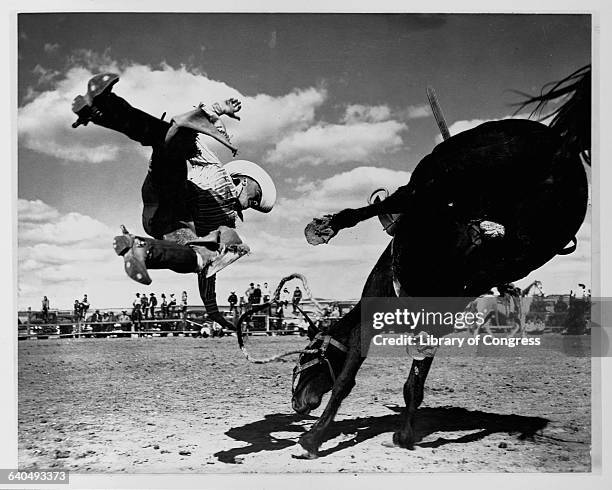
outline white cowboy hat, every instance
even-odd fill
[[[259,205],[252,208],[264,213],[270,212],[276,201],[277,193],[275,185],[269,174],[260,166],[255,163],[245,160],[234,160],[223,166],[231,176],[238,175],[249,177],[256,181],[259,185],[262,191],[261,198]]]

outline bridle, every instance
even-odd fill
[[[310,343],[305,350],[301,353],[297,363],[293,371],[292,388],[292,395],[299,384],[300,377],[305,370],[320,364],[325,364],[327,365],[332,383],[335,383],[337,377],[332,365],[327,355],[327,352],[330,346],[344,353],[348,351],[347,347],[335,339],[331,335],[320,332],[315,335]],[[310,355],[315,354],[315,358],[301,365],[301,361],[304,355]],[[313,346],[320,341],[320,347]]]
[[[305,298],[310,300],[319,311],[324,310],[312,295],[306,279],[302,274],[296,273],[292,273],[282,279],[276,289],[274,294],[269,302],[254,306],[240,316],[236,325],[236,335],[239,347],[249,362],[260,364],[278,361],[284,361],[284,357],[295,354],[309,354],[316,353],[318,350],[308,349],[291,350],[280,354],[265,358],[254,358],[248,351],[244,341],[244,333],[241,326],[254,314],[265,309],[269,308],[274,304],[278,305],[280,301],[280,295],[282,288],[286,282],[295,279],[301,280],[305,293]],[[293,305],[304,317],[309,324],[314,325],[307,315],[298,305]]]

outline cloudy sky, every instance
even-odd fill
[[[113,71],[122,77],[114,91],[151,114],[180,114],[198,103],[237,97],[244,101],[241,122],[228,121],[228,128],[239,148],[239,157],[262,163],[274,178],[280,195],[277,207],[267,216],[248,210],[239,231],[253,253],[218,275],[218,296],[222,303],[233,288],[242,293],[251,281],[275,285],[281,277],[292,272],[304,273],[317,297],[358,298],[366,276],[389,240],[375,219],[344,232],[327,246],[312,247],[305,243],[303,228],[314,216],[364,204],[370,192],[380,186],[392,190],[408,181],[412,169],[441,140],[426,102],[425,86],[434,85],[453,135],[486,120],[509,117],[518,98],[513,90],[536,94],[544,83],[561,78],[590,61],[590,18],[574,15],[434,15],[158,14],[122,14],[20,14],[18,24],[18,239],[19,308],[39,307],[42,295],[50,296],[52,307],[66,308],[87,292],[94,307],[119,307],[129,304],[135,292],[189,292],[192,304],[198,304],[196,276],[152,271],[153,285],[144,288],[124,276],[122,260],[113,254],[111,243],[123,223],[134,233],[142,233],[140,187],[146,173],[150,150],[106,129],[93,126],[72,128],[71,100],[85,91],[87,81],[94,73]],[[524,280],[542,279],[546,293],[567,292],[579,282],[590,284],[590,214],[579,235],[579,251],[554,260]],[[223,162],[231,160],[231,154],[222,147],[214,147]]]

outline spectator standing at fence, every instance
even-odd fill
[[[241,314],[245,311],[246,305],[245,297],[243,296],[242,295],[239,299],[239,304],[238,308],[239,310],[239,314]]]
[[[73,308],[74,321],[77,322],[80,320],[81,316],[81,305],[78,299],[75,299],[74,303]]]
[[[49,301],[47,297],[48,296],[43,296],[41,307],[41,311],[43,320],[44,323],[48,323],[49,315]]]
[[[136,296],[133,302],[132,319],[134,323],[138,326],[138,329],[140,329],[142,317],[140,293],[136,293]]]
[[[237,307],[238,299],[235,291],[231,291],[231,292],[228,298],[228,303],[230,307],[229,312],[231,313],[236,312],[237,314],[238,310]]]
[[[141,305],[141,310],[142,318],[146,320],[148,317],[148,308],[149,302],[146,293],[142,293],[140,297]]]
[[[161,310],[162,318],[164,319],[168,318],[168,302],[165,293],[161,293]]]
[[[169,306],[169,312],[172,318],[176,317],[176,312],[177,302],[174,293],[171,293],[170,296],[169,303],[168,308]]]
[[[292,300],[293,309],[293,313],[296,314],[298,313],[297,306],[298,308],[300,301],[301,303],[302,296],[302,292],[298,285],[296,287],[293,293]]]
[[[263,298],[263,302],[266,303],[270,301],[271,293],[267,282],[264,282],[263,286],[261,290]]]
[[[254,298],[252,302],[254,304],[261,304],[262,292],[260,284],[257,284],[253,293]]]
[[[254,283],[250,283],[249,287],[245,292],[245,297],[248,304],[253,304],[253,298],[255,290]]]
[[[155,309],[158,303],[158,302],[154,292],[150,293],[149,304],[150,317],[151,319],[155,319]]]
[[[188,296],[186,291],[183,291],[181,297],[181,308],[182,318],[184,318],[186,314],[187,310],[188,300]]]
[[[84,294],[83,301],[82,299],[80,307],[81,311],[81,318],[84,320],[86,317],[90,305],[87,294]]]

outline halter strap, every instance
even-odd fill
[[[303,364],[298,364],[294,371],[294,377],[292,385],[293,390],[297,386],[302,372],[309,368],[322,363],[326,363],[333,383],[336,381],[336,375],[330,362],[326,355],[327,348],[331,345],[342,352],[347,352],[348,348],[344,345],[329,335],[324,335],[319,332],[315,336],[303,354],[307,353],[310,348],[317,340],[321,340],[321,346],[317,349],[318,357],[315,358]]]

